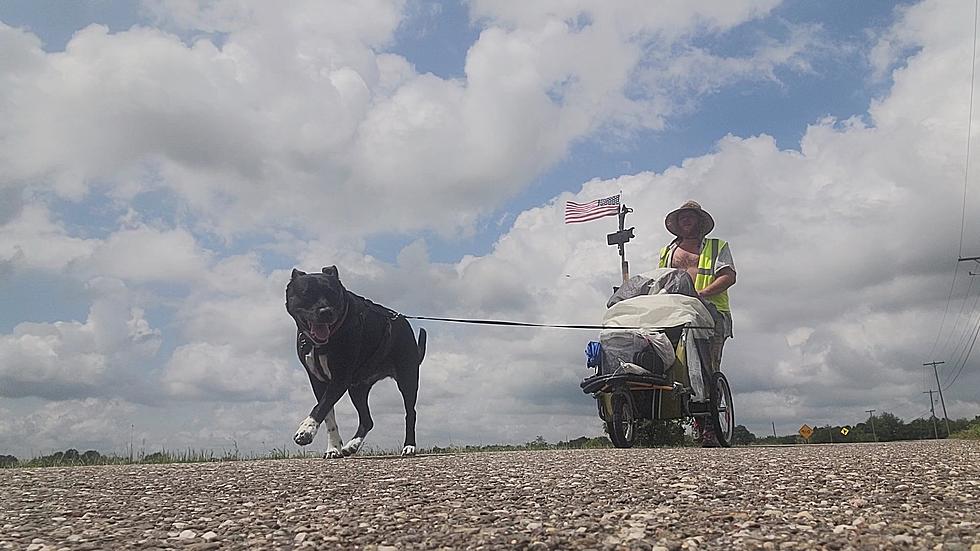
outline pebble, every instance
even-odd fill
[[[714,549],[810,549],[817,542],[829,549],[895,548],[979,551],[980,512],[975,504],[980,488],[980,443],[943,440],[888,444],[742,448],[706,451],[697,448],[515,452],[434,455],[405,460],[351,458],[335,461],[317,459],[91,467],[84,469],[0,469],[4,506],[0,508],[0,549],[102,549],[124,544],[146,549],[179,547],[195,551],[230,548],[355,548],[388,551],[413,548],[562,549],[636,548],[663,551]],[[920,482],[919,474],[934,470]]]

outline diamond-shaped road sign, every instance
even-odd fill
[[[840,430],[841,434],[845,436],[849,433],[849,429],[846,427],[842,427]]]
[[[813,432],[812,428],[806,424],[803,424],[799,430],[799,434],[804,438],[808,440],[812,436]]]

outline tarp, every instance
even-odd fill
[[[685,326],[704,328],[691,330],[694,338],[709,338],[714,332],[715,323],[711,315],[700,299],[678,294],[657,294],[655,295],[642,295],[620,301],[608,308],[601,323],[607,328],[640,326],[654,328],[667,328]]]

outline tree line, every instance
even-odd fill
[[[810,426],[813,431],[808,441],[798,433],[778,436],[770,435],[760,437],[752,433],[743,425],[737,425],[732,432],[734,445],[813,443],[840,443],[879,442],[906,440],[957,438],[980,439],[980,414],[972,419],[965,418],[949,421],[949,434],[944,420],[919,418],[907,423],[892,413],[884,412],[852,425],[838,425]],[[635,446],[686,445],[690,438],[685,429],[689,421],[681,419],[662,421],[640,420],[637,429]]]

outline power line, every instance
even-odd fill
[[[964,175],[964,185],[959,250],[958,256],[963,257],[963,243],[965,231],[966,206],[967,202],[968,179],[970,163],[973,112],[976,66],[977,34],[978,18],[980,15],[980,2],[975,1],[974,31],[971,70],[968,124],[966,146],[966,157]]]
[[[975,330],[970,344],[956,373],[948,384],[947,389],[953,385],[953,384],[962,372],[968,361],[978,337],[980,334],[980,317],[978,317],[977,326]]]

